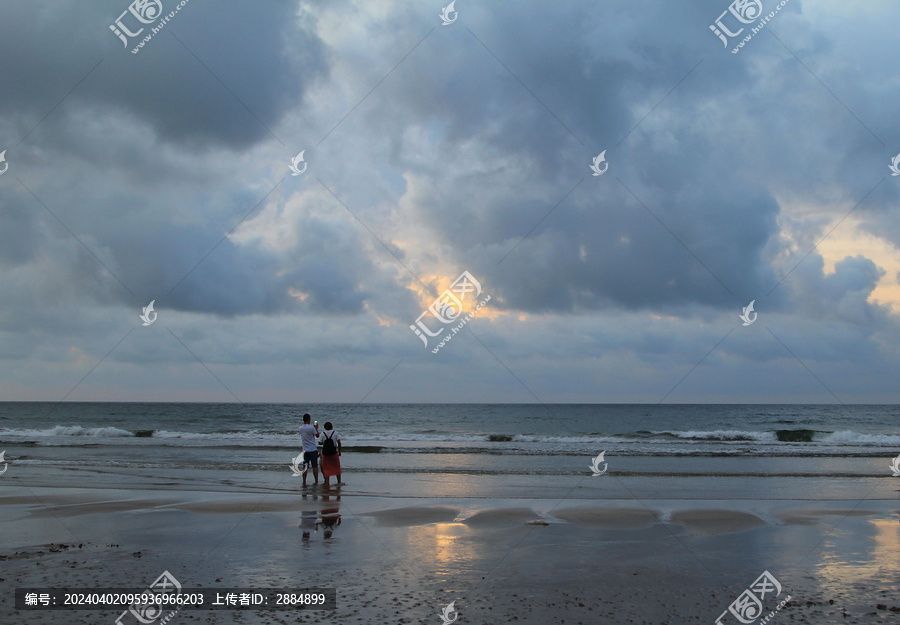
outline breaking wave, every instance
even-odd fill
[[[554,448],[587,445],[667,444],[672,445],[702,444],[775,446],[804,444],[827,446],[900,447],[900,435],[858,432],[849,430],[831,432],[814,430],[798,429],[766,431],[723,430],[680,430],[642,431],[614,434],[596,433],[573,435],[559,435],[508,433],[485,433],[469,434],[429,432],[341,432],[346,445],[366,442],[391,443],[407,447],[416,443],[433,444],[451,444],[462,449],[466,446],[500,448],[517,444],[544,445]],[[295,430],[233,430],[213,432],[198,432],[148,429],[130,430],[114,427],[89,427],[73,425],[34,429],[0,428],[0,441],[18,442],[32,440],[40,444],[71,445],[125,442],[130,438],[144,439],[135,443],[166,445],[241,446],[296,446],[298,436]]]

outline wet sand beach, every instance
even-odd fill
[[[112,623],[119,614],[90,611],[46,612],[13,610],[12,588],[52,586],[85,587],[146,586],[166,569],[188,587],[334,587],[338,593],[336,612],[230,612],[182,611],[175,622],[230,623],[440,623],[440,610],[453,601],[460,623],[711,623],[766,570],[784,587],[778,598],[793,597],[773,618],[785,623],[890,623],[899,616],[900,508],[895,499],[839,500],[730,499],[720,492],[715,500],[584,498],[577,488],[533,488],[530,497],[489,492],[503,480],[468,477],[477,496],[460,496],[458,482],[441,476],[378,473],[347,475],[348,485],[341,489],[301,488],[297,479],[260,472],[237,475],[213,471],[181,470],[150,478],[116,471],[79,469],[86,488],[53,487],[50,471],[6,482],[0,496],[0,517],[3,527],[1,620],[5,623]],[[586,482],[593,488],[612,488],[617,478],[611,475]],[[420,495],[423,479],[433,495]],[[778,603],[767,600],[764,608],[774,610]]]

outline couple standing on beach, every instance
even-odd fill
[[[299,429],[302,445],[304,467],[302,472],[303,486],[307,486],[307,477],[308,469],[312,468],[314,479],[314,485],[318,485],[319,463],[319,456],[318,445],[322,444],[322,466],[323,480],[326,488],[330,488],[330,476],[336,476],[336,487],[342,486],[340,461],[341,449],[341,442],[340,435],[334,430],[331,421],[324,423],[324,432],[319,433],[317,420],[314,425],[310,425],[311,417],[308,413],[303,415],[303,424]]]

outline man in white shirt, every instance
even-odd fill
[[[304,461],[303,476],[303,486],[307,485],[307,473],[309,468],[312,468],[314,477],[314,485],[318,485],[318,462],[317,439],[319,434],[317,424],[314,426],[310,424],[311,417],[308,413],[303,415],[303,425],[300,426],[299,433],[301,438]]]

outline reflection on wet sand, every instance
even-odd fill
[[[474,541],[464,539],[470,534],[470,529],[461,523],[433,523],[435,524],[409,526],[406,538],[407,548],[418,557],[430,563],[429,565],[437,575],[452,575],[457,573],[462,569],[468,568],[480,557]]]
[[[302,532],[302,541],[308,544],[313,534],[317,534],[321,526],[323,539],[327,540],[331,538],[335,530],[342,522],[340,511],[340,495],[333,496],[326,494],[321,496],[321,505],[301,510],[301,514],[299,526]],[[316,502],[320,500],[320,496],[316,494],[310,495],[305,492],[302,496],[302,500]]]
[[[321,519],[320,523],[323,527],[323,538],[327,539],[331,538],[335,528],[341,524],[340,505],[340,495],[336,496],[332,502],[330,495],[323,495],[323,499],[321,511]]]
[[[862,584],[866,582],[879,583],[896,576],[897,566],[897,555],[900,550],[900,527],[894,517],[869,519],[865,527],[867,531],[859,531],[860,525],[842,530],[840,525],[827,537],[822,546],[822,554],[816,576],[822,589],[836,592],[853,584]]]

